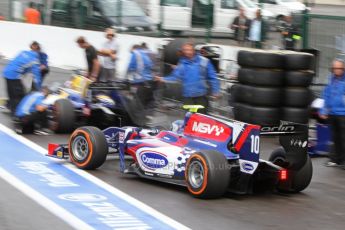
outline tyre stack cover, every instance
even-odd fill
[[[277,52],[240,50],[238,54],[238,63],[241,67],[238,74],[239,84],[234,85],[231,89],[232,99],[235,103],[234,108],[235,119],[249,123],[261,125],[278,125],[280,120],[284,120],[301,123],[307,123],[309,112],[308,108],[311,101],[311,92],[308,88],[313,80],[314,73],[310,70],[313,64],[314,58],[312,54],[293,52]]]

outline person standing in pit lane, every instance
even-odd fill
[[[248,38],[248,34],[251,21],[245,16],[245,12],[244,8],[240,8],[239,12],[239,16],[236,17],[230,26],[231,29],[234,30],[234,37],[240,46],[244,46]]]
[[[328,84],[325,88],[323,93],[324,105],[320,112],[320,118],[323,119],[328,120],[331,128],[332,137],[334,144],[334,152],[330,154],[330,160],[324,165],[330,167],[335,166],[339,166],[345,169],[345,61],[337,59],[333,61],[331,71],[332,69],[332,73]]]
[[[43,135],[49,134],[50,132],[47,127],[48,126],[46,109],[49,108],[43,102],[46,97],[47,97],[49,93],[49,89],[45,86],[46,87],[42,87],[41,91],[37,92],[32,92],[27,95],[23,98],[19,104],[16,109],[15,115],[19,121],[17,124],[16,131],[19,134],[29,134],[33,133]]]
[[[41,78],[42,79],[41,82],[43,83],[45,77],[49,72],[48,59],[48,55],[44,52],[42,50],[41,46],[38,42],[34,41],[30,46],[31,50],[37,52],[39,57],[40,64]],[[38,88],[37,90],[33,81],[32,86],[32,91],[38,91]]]
[[[152,105],[153,101],[153,91],[154,85],[152,73],[153,64],[151,59],[145,50],[144,51],[140,45],[134,45],[132,49],[131,54],[130,62],[128,68],[127,74],[134,87],[138,90],[136,92],[138,99],[145,109]]]
[[[41,24],[41,14],[36,8],[36,4],[34,2],[30,2],[29,5],[29,7],[25,10],[24,15],[25,21],[26,23],[35,24]]]
[[[211,97],[216,98],[219,96],[220,90],[220,84],[218,79],[217,79],[215,70],[213,64],[206,58],[196,53],[193,44],[189,43],[185,43],[182,47],[182,53],[183,55],[180,59],[177,66],[172,73],[168,76],[163,78],[163,77],[156,76],[154,80],[165,83],[178,81],[182,82],[183,88],[183,103],[186,105],[202,105],[205,109],[198,110],[201,113],[207,113],[209,104],[208,96],[209,90],[211,93]]]
[[[265,20],[263,20],[260,9],[259,8],[256,12],[256,17],[252,20],[251,21],[249,32],[249,38],[248,38],[251,43],[251,47],[260,49],[263,48],[263,43],[265,42],[266,38],[267,29],[266,28],[266,24]]]
[[[107,28],[105,32],[106,37],[107,41],[104,42],[100,50],[98,50],[98,55],[101,56],[102,63],[102,67],[100,79],[102,81],[107,82],[115,80],[116,68],[116,64],[118,49],[118,45],[115,38],[116,34],[115,35],[115,30],[111,28]]]
[[[84,49],[85,51],[88,68],[87,76],[86,77],[93,81],[98,81],[99,79],[101,68],[101,66],[98,58],[96,49],[90,44],[87,42],[85,38],[81,36],[76,41],[80,48]]]
[[[285,51],[286,50],[295,50],[295,48],[296,42],[298,37],[298,40],[300,36],[298,30],[298,29],[292,22],[292,16],[285,16],[285,23],[283,24],[283,28],[281,33],[282,35],[282,39]]]
[[[37,51],[29,50],[31,51],[23,51],[19,53],[16,57],[5,66],[2,76],[6,79],[7,87],[7,91],[9,99],[8,102],[8,106],[11,111],[12,115],[14,115],[17,106],[21,100],[25,95],[24,85],[21,80],[25,74],[29,73],[33,73],[35,88],[40,91],[42,82],[41,76],[39,56]]]

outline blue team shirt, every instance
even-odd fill
[[[133,83],[141,83],[146,81],[150,81],[153,79],[152,72],[153,64],[151,59],[147,52],[141,49],[137,49],[133,51],[132,50],[130,62],[128,68],[128,73],[134,74],[133,75]]]
[[[323,115],[338,115],[345,116],[345,74],[341,77],[336,77],[332,74],[329,81],[329,83],[325,88],[323,92],[324,106],[319,112]]]
[[[41,79],[40,62],[38,53],[33,51],[23,51],[17,55],[14,59],[7,64],[3,71],[3,77],[7,79],[13,79],[11,80],[19,79],[25,74],[31,72],[34,76],[34,81],[36,85],[37,89],[40,89],[42,84]]]
[[[45,97],[43,93],[39,92],[34,92],[27,95],[23,98],[19,104],[16,109],[15,116],[19,117],[23,117],[32,114],[32,113],[37,111],[36,106],[38,105],[42,105]]]
[[[215,70],[212,63],[207,59],[197,54],[192,60],[184,58],[181,58],[178,65],[170,75],[164,78],[164,81],[169,82],[179,81],[182,82],[183,88],[183,97],[196,97],[203,96],[207,95],[209,85],[212,94],[218,94],[220,90],[220,84],[217,78]]]

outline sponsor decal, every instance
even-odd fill
[[[57,157],[62,158],[63,156],[63,152],[61,151],[57,151]]]
[[[28,173],[37,175],[37,176],[41,177],[41,181],[44,181],[48,185],[52,187],[79,187],[79,185],[73,182],[62,175],[49,168],[48,163],[44,162],[26,161],[21,161],[16,164],[16,165],[23,170],[24,170]]]
[[[259,163],[257,162],[255,162],[247,160],[239,159],[240,169],[240,171],[247,174],[252,174],[250,175],[254,174],[254,173],[257,168]]]
[[[58,196],[60,199],[69,201],[78,202],[98,202],[103,201],[108,199],[104,196],[96,194],[80,193],[70,193],[68,194],[62,194]]]
[[[163,168],[167,166],[168,165],[168,161],[166,157],[162,153],[150,151],[144,151],[140,153],[140,158],[144,165],[148,168],[152,170]]]
[[[219,136],[220,134],[224,132],[224,128],[217,125],[211,125],[206,123],[198,122],[194,122],[193,124],[192,131],[208,134],[212,134],[212,132],[215,136]]]
[[[291,132],[295,131],[295,127],[292,125],[281,125],[279,126],[269,126],[263,127],[261,128],[261,132]]]
[[[247,162],[243,162],[242,165],[243,170],[248,171],[246,172],[251,172],[254,168],[255,167],[251,164]]]
[[[297,139],[292,139],[290,142],[290,144],[291,146],[303,148],[307,147],[308,143],[308,141],[304,141]]]
[[[131,214],[114,205],[113,203],[109,202],[108,198],[105,196],[97,194],[83,193],[69,193],[65,194],[62,194],[58,196],[59,199],[81,205],[86,209],[94,213],[94,218],[101,222],[106,226],[113,229],[152,229],[149,225],[145,223]]]
[[[188,122],[185,127],[184,134],[190,135],[196,137],[218,141],[220,142],[225,141],[229,138],[231,133],[231,129],[225,124],[216,120],[205,115],[197,114],[192,114],[188,121]]]

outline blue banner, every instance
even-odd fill
[[[128,202],[124,199],[119,197],[69,169],[67,167],[53,159],[46,157],[14,138],[0,130],[0,142],[1,146],[0,153],[1,158],[0,167],[16,178],[48,199],[69,212],[86,224],[98,230],[107,229],[173,229],[178,227],[176,226],[172,227],[152,214],[145,211]]]

